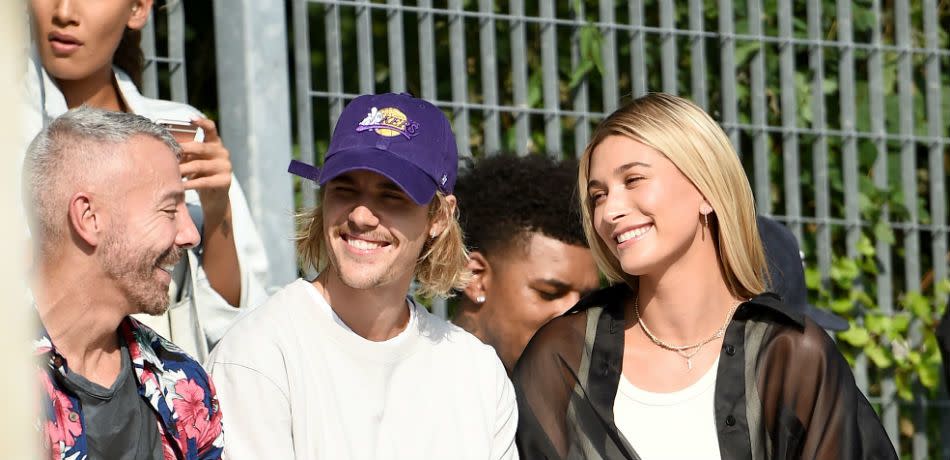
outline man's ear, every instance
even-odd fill
[[[475,251],[471,251],[469,257],[467,267],[473,274],[472,280],[464,289],[465,296],[473,303],[477,305],[484,303],[487,293],[490,288],[492,277],[492,272],[491,267],[486,257],[481,252]]]
[[[444,197],[445,202],[445,206],[442,206],[439,213],[433,216],[429,228],[429,238],[435,238],[444,232],[448,227],[455,215],[457,203],[455,195],[448,195]]]
[[[91,195],[85,192],[78,192],[71,197],[68,208],[68,218],[69,224],[76,236],[90,246],[95,247],[100,244],[103,227],[103,217],[94,205]]]
[[[136,30],[141,30],[146,24],[152,9],[153,4],[153,0],[133,0],[131,7],[131,14],[126,25],[129,29]]]

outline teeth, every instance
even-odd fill
[[[634,238],[638,238],[647,232],[652,228],[652,225],[646,226],[637,228],[623,233],[619,235],[616,239],[617,243],[619,244]]]
[[[358,239],[347,239],[346,242],[350,245],[357,249],[362,250],[371,250],[379,248],[382,246],[381,244],[367,241]]]

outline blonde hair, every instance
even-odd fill
[[[592,151],[608,136],[624,136],[657,150],[672,162],[699,191],[715,211],[710,217],[710,229],[716,245],[724,277],[731,293],[742,298],[749,298],[766,290],[767,268],[763,247],[758,233],[752,191],[742,166],[729,140],[716,122],[700,108],[686,99],[663,93],[651,93],[636,99],[608,116],[595,130],[580,162],[578,180],[578,187],[584,231],[597,264],[610,280],[633,282],[636,278],[624,273],[620,264],[594,230],[592,203],[587,194]]]
[[[441,233],[426,241],[415,268],[414,274],[418,287],[415,294],[429,298],[436,296],[448,297],[453,290],[462,290],[473,277],[467,267],[468,253],[464,245],[463,236],[458,220],[458,208],[452,208],[443,193],[437,192],[435,197],[429,205],[428,216],[430,223],[440,218],[446,220],[446,225]],[[323,228],[323,209],[322,204],[324,193],[322,188],[319,194],[319,204],[310,210],[296,214],[298,232],[295,237],[295,243],[301,264],[306,268],[312,268],[319,272],[325,269],[329,262],[327,255],[327,245]]]

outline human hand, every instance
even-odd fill
[[[204,142],[185,142],[181,144],[182,150],[182,157],[180,163],[181,176],[187,179],[184,185],[186,189],[193,189],[198,192],[206,222],[223,218],[229,206],[229,200],[228,193],[231,182],[232,168],[228,151],[221,141],[214,122],[206,118],[194,118],[191,123],[204,131]]]

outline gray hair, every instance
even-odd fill
[[[41,241],[43,248],[63,232],[62,224],[66,222],[66,201],[75,189],[86,186],[108,169],[104,166],[113,164],[116,159],[121,158],[119,146],[138,136],[145,136],[161,141],[180,159],[181,147],[165,128],[140,115],[105,110],[83,106],[69,111],[55,119],[34,138],[27,150],[23,168],[24,202],[30,214],[30,225],[33,238]]]

